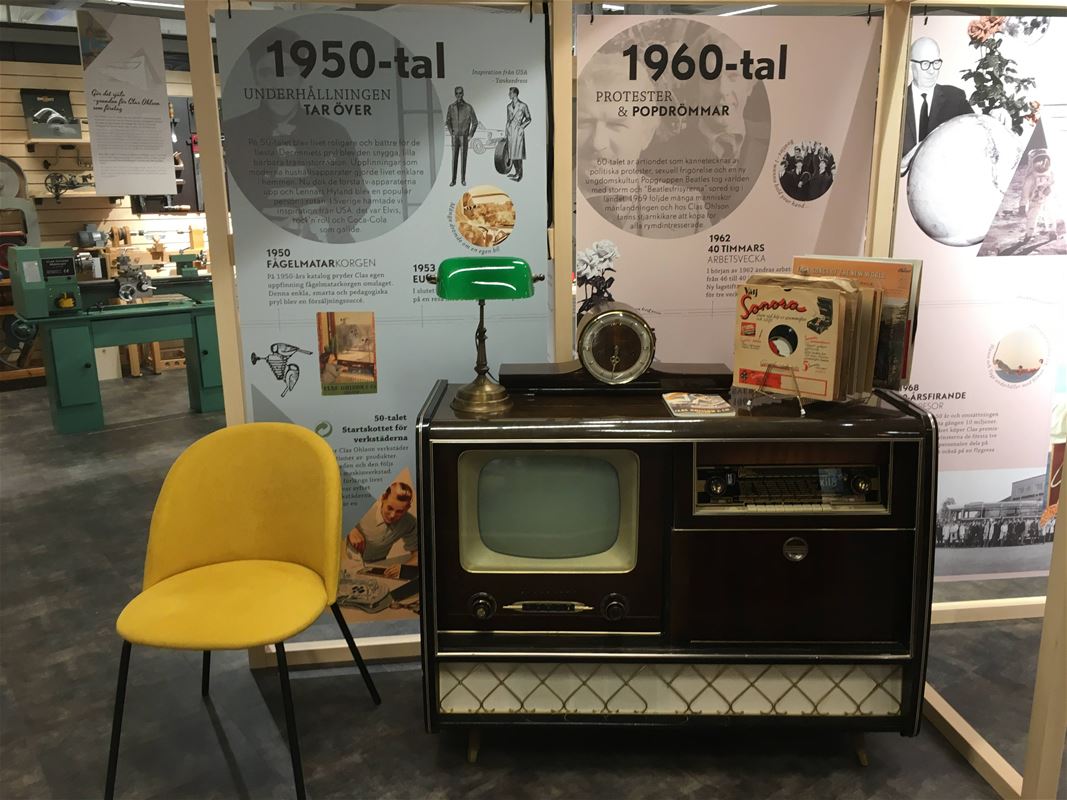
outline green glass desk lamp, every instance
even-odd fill
[[[530,298],[534,293],[533,284],[544,279],[544,275],[532,275],[528,262],[517,258],[490,256],[448,258],[439,265],[437,274],[428,279],[436,285],[437,296],[447,300],[477,300],[479,305],[479,322],[476,334],[477,358],[475,368],[477,375],[474,381],[459,389],[451,404],[454,411],[479,416],[503,413],[510,409],[511,401],[505,389],[489,377],[485,345],[484,305],[486,300]]]

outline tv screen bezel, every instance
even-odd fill
[[[630,449],[582,448],[485,448],[467,449],[459,455],[457,466],[458,532],[460,565],[466,572],[478,574],[508,574],[525,573],[548,574],[623,574],[633,571],[637,564],[640,475],[640,456]],[[505,554],[490,549],[484,543],[479,525],[478,490],[482,468],[493,459],[510,456],[536,457],[540,455],[558,457],[562,455],[604,459],[615,469],[619,483],[619,531],[613,545],[605,551],[591,555],[559,558],[532,558]]]

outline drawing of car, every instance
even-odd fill
[[[470,146],[476,154],[481,154],[487,151],[494,149],[497,143],[505,138],[505,132],[501,129],[490,129],[479,123],[475,134],[471,137]]]

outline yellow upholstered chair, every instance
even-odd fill
[[[165,480],[152,515],[142,590],[120,613],[115,627],[123,640],[105,792],[107,799],[113,798],[126,683],[132,644],[203,651],[202,694],[208,696],[210,652],[275,644],[297,796],[305,796],[284,644],[284,640],[308,628],[329,605],[376,705],[381,701],[336,601],[342,540],[340,473],[332,448],[315,433],[293,424],[255,423],[224,428],[194,443],[176,460]]]

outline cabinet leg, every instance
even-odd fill
[[[140,352],[138,344],[131,344],[127,346],[127,352],[129,360],[130,372],[131,377],[142,377]]]
[[[865,744],[864,733],[853,733],[850,738],[858,763],[863,767],[869,767],[869,759]]]
[[[479,728],[472,728],[468,730],[467,759],[468,763],[473,764],[477,762],[480,748],[481,732]]]

